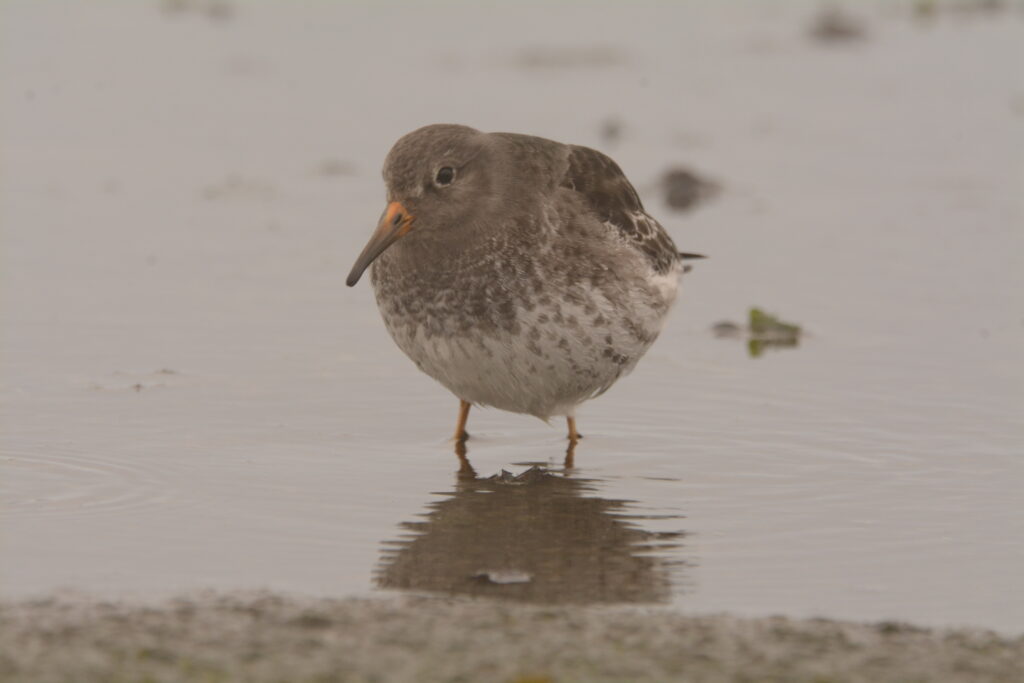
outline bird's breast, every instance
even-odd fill
[[[436,272],[428,279],[421,268],[405,272],[393,258],[376,265],[371,278],[385,325],[399,347],[423,370],[464,400],[542,416],[560,414],[608,388],[618,377],[630,371],[657,336],[674,294],[672,279],[664,275],[665,282],[613,282],[615,286],[601,287],[587,279],[573,280],[561,271],[548,272],[538,266],[516,269],[490,263],[478,272]]]

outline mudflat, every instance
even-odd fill
[[[633,682],[678,680],[696,683],[757,682],[869,683],[918,681],[1016,683],[1024,676],[1024,637],[1007,638],[985,630],[932,630],[894,622],[863,624],[822,619],[745,618],[723,615],[692,617],[666,610],[535,607],[479,601],[422,598],[329,600],[252,593],[196,595],[149,605],[62,598],[6,604],[0,610],[0,678],[8,683],[109,683],[117,681],[178,682],[245,681],[252,683],[350,681],[499,681],[512,683]]]

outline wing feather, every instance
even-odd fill
[[[616,232],[620,238],[633,245],[647,257],[656,273],[662,274],[667,273],[676,267],[680,259],[680,255],[668,234],[660,224],[644,210],[638,194],[618,165],[609,157],[595,150],[586,147],[571,145],[568,160],[568,166],[560,184],[578,193],[588,207],[599,220]]]

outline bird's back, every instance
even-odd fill
[[[491,133],[506,149],[518,176],[526,191],[543,193],[553,196],[566,191],[572,194],[582,210],[625,244],[643,253],[655,273],[665,275],[677,268],[680,261],[680,253],[665,229],[647,213],[637,192],[617,163],[602,152],[585,146],[565,144],[543,138],[511,133]],[[541,179],[532,183],[527,179]]]

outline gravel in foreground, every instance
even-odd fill
[[[818,619],[690,617],[662,610],[522,606],[481,601],[418,598],[318,600],[286,597],[275,594],[201,594],[153,605],[120,604],[65,597],[0,605],[0,680],[10,683],[169,681],[321,682],[336,681],[492,681],[516,683],[636,681],[804,681],[818,683],[901,681],[1024,681],[1024,637],[1007,638],[981,630],[935,631],[894,623],[866,625]]]

